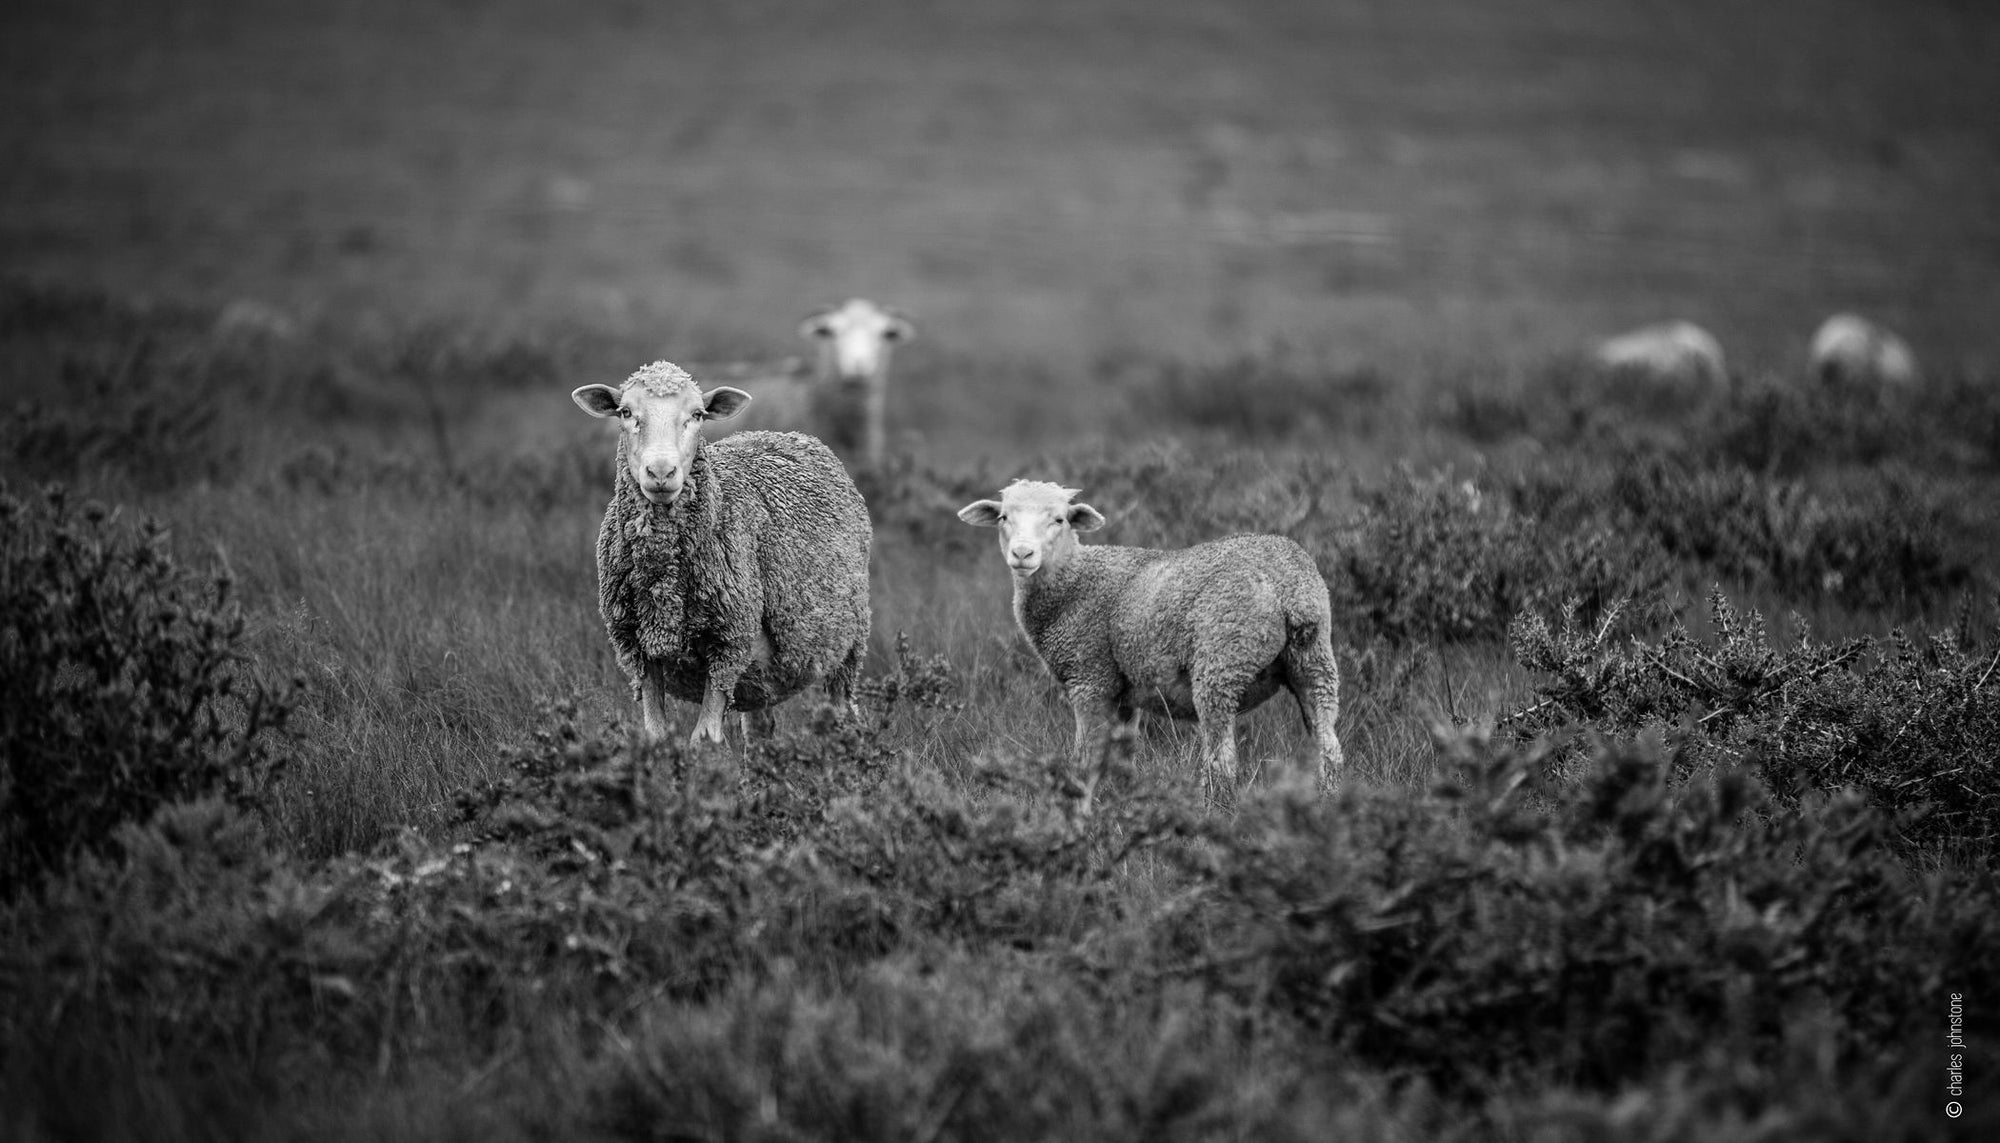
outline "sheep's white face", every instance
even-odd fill
[[[1000,501],[980,500],[960,510],[958,518],[972,525],[998,527],[1001,548],[1010,570],[1018,578],[1027,579],[1045,566],[1060,565],[1077,546],[1076,533],[1097,530],[1106,522],[1103,516],[1089,505],[1071,503],[1078,490],[1064,488],[1048,482],[1016,481],[1002,492]]]
[[[626,458],[632,478],[646,499],[657,504],[672,504],[684,489],[704,421],[726,419],[736,414],[751,398],[740,390],[720,386],[703,395],[685,371],[666,363],[657,363],[634,374],[621,389],[602,384],[582,386],[571,393],[574,401],[593,417],[618,419],[626,438]]]
[[[858,380],[880,375],[886,371],[893,344],[912,338],[914,330],[909,321],[897,311],[878,306],[873,302],[856,298],[836,307],[817,312],[805,319],[800,326],[800,335],[818,342],[825,372],[841,380]]]

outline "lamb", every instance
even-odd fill
[[[733,416],[751,399],[739,389],[717,386],[704,395],[684,369],[658,361],[637,371],[619,388],[597,383],[576,388],[571,397],[589,415],[621,422],[614,487],[598,539],[599,604],[616,656],[642,705],[645,734],[656,741],[666,735],[665,695],[702,705],[690,742],[721,742],[724,709],[758,713],[762,728],[770,728],[770,708],[817,682],[853,718],[852,696],[870,629],[868,555],[873,532],[865,504],[841,464],[821,442],[799,433],[746,433],[708,444],[701,439],[703,423]]]
[[[1727,385],[1727,372],[1722,348],[1714,336],[1700,326],[1684,320],[1643,326],[1599,343],[1591,357],[1601,369],[1635,377],[1654,384],[1686,391],[1717,390]]]
[[[1828,385],[1872,388],[1906,388],[1918,382],[1918,368],[1914,353],[1902,338],[1869,320],[1848,312],[1829,317],[1817,330],[1810,343],[1811,368],[1815,376]]]
[[[1109,743],[1113,718],[1128,723],[1137,710],[1198,722],[1207,778],[1218,791],[1233,790],[1236,773],[1235,717],[1262,704],[1281,687],[1290,690],[1317,745],[1322,786],[1338,773],[1343,753],[1335,731],[1340,677],[1332,645],[1329,589],[1311,557],[1292,540],[1277,535],[1238,535],[1174,551],[1079,543],[1077,533],[1100,529],[1106,519],[1090,505],[1072,502],[1078,491],[1046,482],[1017,480],[1002,491],[1000,500],[978,500],[957,513],[968,524],[999,528],[1001,549],[1014,578],[1014,612],[1021,631],[1070,700],[1075,718],[1075,754],[1083,764],[1100,757]]]

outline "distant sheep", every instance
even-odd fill
[[[1077,491],[1046,482],[1015,481],[995,500],[977,500],[957,513],[966,523],[999,528],[1002,552],[1014,577],[1014,611],[1020,629],[1070,699],[1076,724],[1074,748],[1080,762],[1097,759],[1108,745],[1113,719],[1127,723],[1138,709],[1179,719],[1197,719],[1207,773],[1219,789],[1233,789],[1236,772],[1235,719],[1284,688],[1290,690],[1317,745],[1320,781],[1325,784],[1343,764],[1335,727],[1339,702],[1339,674],[1331,643],[1331,609],[1327,586],[1311,557],[1293,541],[1276,535],[1239,535],[1173,551],[1080,543],[1076,534],[1101,528],[1105,518],[1090,505],[1071,503]]]
[[[1918,382],[1918,367],[1914,353],[1902,338],[1869,320],[1853,314],[1845,313],[1829,317],[1817,330],[1810,344],[1811,372],[1825,384],[1866,388],[1904,388]]]
[[[818,343],[817,383],[823,392],[832,391],[833,399],[816,402],[830,442],[837,452],[872,469],[880,468],[886,452],[885,417],[889,365],[895,345],[914,338],[914,326],[904,314],[860,298],[851,298],[841,305],[816,312],[801,322],[800,334]]]
[[[753,394],[758,406],[739,431],[755,428],[799,429],[821,436],[849,465],[878,470],[887,452],[885,419],[889,366],[895,345],[913,338],[916,330],[908,318],[900,312],[857,297],[840,305],[816,311],[800,323],[799,334],[818,343],[816,365],[809,373],[799,359],[788,359],[776,368],[760,369],[739,365],[701,370],[703,380],[724,380]]]
[[[1599,343],[1591,357],[1599,368],[1622,375],[1633,376],[1656,385],[1685,391],[1718,390],[1727,386],[1726,362],[1720,343],[1706,329],[1687,321],[1674,321],[1643,326]]]
[[[798,433],[745,433],[708,444],[700,437],[704,422],[731,417],[751,399],[740,390],[718,386],[704,395],[683,369],[659,361],[634,373],[620,388],[599,384],[578,387],[571,397],[589,415],[620,421],[614,489],[598,539],[600,608],[618,661],[641,701],[646,735],[656,740],[666,734],[665,695],[702,704],[691,742],[721,742],[724,709],[758,713],[768,729],[770,708],[818,681],[852,715],[852,695],[870,628],[868,557],[872,531],[866,507],[844,468],[819,441]]]

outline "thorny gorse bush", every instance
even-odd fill
[[[272,688],[257,678],[241,652],[246,628],[227,576],[199,577],[172,558],[164,529],[151,519],[134,524],[96,503],[77,504],[60,486],[19,496],[0,484],[0,894],[10,896],[83,851],[103,851],[119,823],[144,820],[165,803],[216,793],[242,804],[258,796],[282,757],[277,748],[297,688]]]

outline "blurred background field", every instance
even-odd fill
[[[971,387],[1032,364],[1054,372],[1072,418],[1090,422],[1092,367],[1130,354],[1207,359],[1286,346],[1342,364],[1410,370],[1531,360],[1636,322],[1681,315],[1711,327],[1745,367],[1795,365],[1812,325],[1833,309],[1859,309],[1903,331],[1939,367],[1992,359],[1991,316],[2000,311],[1996,23],[1980,4],[1575,0],[1376,2],[751,2],[729,4],[300,2],[24,3],[5,16],[0,246],[12,274],[213,305],[251,298],[311,324],[371,326],[442,317],[515,331],[584,326],[684,357],[789,353],[791,323],[812,305],[858,293],[910,307],[927,331],[911,380]]]

